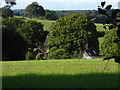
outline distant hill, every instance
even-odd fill
[[[96,10],[51,10],[49,11],[54,11],[55,15],[57,15],[58,18],[63,17],[70,14],[74,13],[78,13],[85,14],[89,17],[87,18],[90,18],[93,22],[98,23],[104,23],[107,18],[107,17],[104,16],[99,14],[100,13]],[[14,15],[21,16],[27,16],[25,13],[24,9],[16,9],[14,10],[13,11]],[[112,11],[107,11],[110,12]]]

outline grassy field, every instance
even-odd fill
[[[107,67],[106,66],[106,61],[102,61],[102,59],[88,59],[90,60],[84,59],[72,59],[68,60],[52,60],[28,61],[14,61],[0,62],[1,64],[2,62],[2,76],[3,84],[2,82],[3,88],[114,88],[118,87],[118,65],[112,60],[109,61]]]
[[[95,23],[97,31],[100,32],[105,32],[105,29],[103,29],[103,25],[101,24]],[[99,37],[99,39],[98,37],[99,43],[103,42],[103,37]]]
[[[95,23],[97,31],[102,32],[106,31],[105,30],[104,28],[103,30],[103,25],[101,24]]]
[[[40,23],[44,24],[44,30],[50,30],[50,29],[52,25],[55,21],[51,20],[42,20],[35,18],[31,19],[27,19],[30,20],[37,21],[38,22],[42,22]],[[103,25],[101,24],[95,23],[97,31],[101,31],[102,32],[103,31],[104,33]],[[20,18],[25,18],[27,17],[19,16],[15,16],[13,17]]]
[[[46,32],[46,30],[49,31],[52,25],[55,21],[51,20],[42,20],[34,18],[35,19],[29,19],[26,21],[30,20],[37,21],[37,22],[41,22],[44,26],[43,27]]]

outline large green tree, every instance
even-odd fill
[[[77,14],[72,14],[61,18],[56,21],[56,22],[51,29],[50,38],[49,42],[48,43],[48,47],[50,50],[50,52],[54,52],[54,51],[59,49],[64,49],[62,52],[67,53],[67,57],[68,55],[69,54],[72,59],[72,56],[74,56],[74,52],[75,53],[79,54],[79,52],[84,50],[85,48],[85,46],[88,42],[88,47],[93,47],[93,48],[97,53],[98,51],[99,46],[98,37],[98,33],[97,33],[95,24],[89,20],[87,16],[82,14],[76,13]],[[61,50],[60,51],[61,53],[61,51]]]
[[[45,19],[51,20],[55,20],[58,19],[57,14],[56,15],[55,11],[51,11],[47,9],[46,11],[45,9]]]
[[[48,32],[43,30],[43,24],[39,22],[33,21],[28,21],[24,23],[19,27],[18,31],[24,38],[29,44],[29,48],[34,48],[40,46],[38,45],[43,45],[46,37],[48,33]]]
[[[2,14],[1,14],[3,18],[6,18],[13,17],[13,12],[10,7],[10,6],[7,5],[1,8],[0,9],[0,10]]]
[[[21,20],[14,18],[6,18],[2,20],[2,60],[25,60],[25,55],[27,51],[27,43],[24,39],[17,31],[18,27],[23,23]]]
[[[45,15],[45,11],[43,7],[38,4],[37,2],[33,2],[32,4],[28,5],[25,9],[26,14],[31,18],[42,16],[43,16]]]

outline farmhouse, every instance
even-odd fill
[[[96,56],[97,56],[95,51],[91,49],[86,49],[85,51],[84,49],[83,56],[82,58],[85,59],[90,59],[95,57]]]
[[[95,49],[91,47],[90,49],[88,46],[88,42],[85,47],[86,48],[83,52],[83,57],[81,58],[86,59],[97,58],[101,58],[103,56],[97,55],[97,54],[95,50],[93,50]]]
[[[102,57],[100,56],[98,56],[96,52],[93,48],[88,48],[88,42],[85,46],[86,49],[83,51],[83,57],[81,58],[85,59],[98,58]],[[36,53],[41,53],[41,55],[43,59],[46,58],[47,55],[49,51],[50,50],[46,48],[46,44],[47,45],[50,38],[47,34],[46,40],[45,38],[44,46],[39,46],[36,51],[38,52]]]

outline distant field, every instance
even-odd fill
[[[84,59],[70,59],[68,60],[51,60],[25,61],[14,61],[0,62],[1,64],[2,62],[2,76],[3,84],[2,82],[3,88],[13,88],[11,87],[18,88],[52,88],[56,87],[61,88],[100,88],[98,87],[105,88],[113,88],[118,87],[118,64],[114,63],[113,59],[109,61],[107,66],[105,69],[106,63],[106,61],[102,61],[102,59],[88,59],[90,60]]]
[[[33,19],[29,19],[27,20],[32,20],[43,23],[44,25],[44,30],[50,30],[50,29],[52,25],[55,21],[51,20],[40,20],[35,18]],[[104,31],[103,26],[102,24],[95,23],[97,31]],[[13,17],[20,18],[25,18],[22,16],[15,16]]]
[[[102,32],[103,31],[104,33],[105,29],[103,29],[103,25],[101,24],[95,23],[97,31]]]
[[[105,32],[105,29],[104,29],[102,24],[95,23],[97,31],[100,32]],[[103,40],[103,37],[99,37],[98,39],[100,44]]]
[[[45,20],[33,19],[27,19],[29,20],[33,20],[38,22],[42,22],[40,23],[44,24],[44,30],[47,31],[45,30],[49,31],[52,25],[55,21],[51,20]]]

